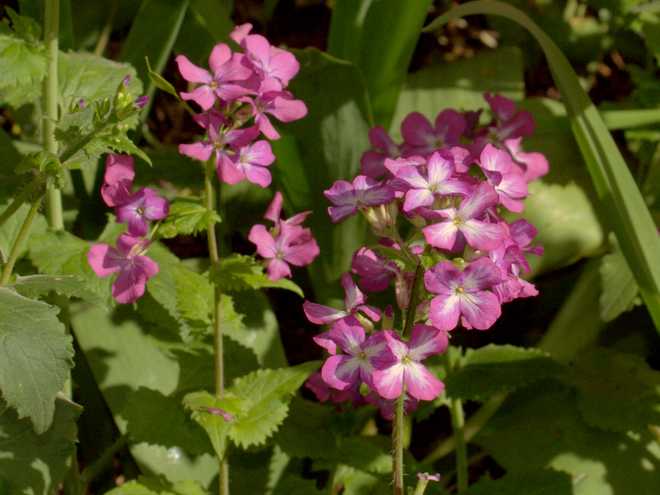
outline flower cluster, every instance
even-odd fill
[[[101,195],[106,205],[115,209],[117,222],[127,224],[127,230],[118,239],[116,248],[104,243],[93,244],[87,255],[90,266],[99,277],[105,277],[115,273],[119,274],[112,286],[112,294],[116,301],[123,304],[134,302],[143,296],[148,279],[157,274],[159,270],[158,264],[145,255],[150,243],[149,228],[150,222],[163,220],[168,215],[169,205],[166,199],[159,196],[157,192],[149,188],[141,188],[133,193],[133,183],[135,176],[134,166],[132,157],[124,155],[111,154],[106,157],[106,166]]]
[[[541,153],[524,152],[521,141],[535,130],[532,117],[505,97],[485,94],[491,117],[487,119],[478,112],[460,112],[450,109],[440,112],[432,124],[421,113],[410,113],[401,124],[402,143],[397,143],[379,126],[369,132],[372,148],[362,155],[360,174],[350,181],[338,180],[324,193],[331,205],[327,210],[334,223],[360,212],[365,216],[379,242],[360,248],[354,255],[350,274],[344,274],[341,280],[347,295],[345,311],[306,302],[304,307],[308,319],[315,324],[331,326],[314,340],[330,354],[320,373],[307,383],[320,399],[358,404],[369,402],[380,407],[385,418],[392,415],[392,401],[405,393],[407,409],[414,408],[418,400],[432,400],[442,392],[443,384],[421,363],[428,357],[446,350],[450,332],[457,328],[487,330],[501,316],[501,305],[515,299],[537,295],[537,289],[520,275],[530,269],[525,254],[542,254],[542,248],[531,245],[537,230],[523,218],[508,222],[509,215],[523,212],[529,182],[547,173],[549,164]],[[384,316],[379,330],[374,327],[383,314],[367,304],[364,292],[380,292],[392,287],[402,315],[400,328],[410,329],[409,336],[396,332],[392,316]]]
[[[193,101],[200,106],[203,112],[195,116],[195,121],[207,132],[204,141],[179,146],[180,153],[200,161],[207,161],[213,156],[219,180],[233,185],[244,180],[268,188],[272,179],[268,167],[276,160],[268,140],[277,140],[280,136],[271,121],[271,117],[285,123],[303,118],[308,112],[303,102],[294,98],[286,88],[300,68],[294,54],[273,46],[262,35],[250,34],[252,25],[245,24],[232,31],[231,38],[242,47],[243,52],[233,52],[227,44],[221,43],[214,47],[209,58],[209,70],[198,67],[182,54],[175,58],[184,80],[197,85],[193,91],[180,93],[183,99]],[[261,134],[267,139],[259,139]]]

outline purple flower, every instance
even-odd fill
[[[312,391],[316,397],[321,402],[325,402],[330,401],[337,404],[348,402],[352,402],[356,405],[361,404],[364,400],[359,390],[359,384],[342,390],[330,387],[323,379],[320,372],[316,372],[309,377],[309,378],[305,383],[305,387]]]
[[[281,218],[281,214],[283,202],[283,196],[281,192],[277,191],[267,209],[264,215],[265,218],[271,221],[278,227],[282,222],[291,225],[301,225],[311,213],[311,211],[305,211],[294,215],[288,219]]]
[[[393,190],[388,186],[362,175],[358,175],[352,182],[341,180],[336,181],[330,189],[324,191],[324,195],[334,205],[328,208],[328,212],[333,222],[337,222],[357,212],[358,208],[370,207],[387,203],[393,200],[395,196]]]
[[[143,188],[129,197],[126,202],[116,207],[117,219],[119,223],[128,223],[128,233],[134,236],[142,236],[147,234],[150,221],[156,220],[160,220],[168,216],[169,204],[167,200],[159,196],[157,192],[149,188]]]
[[[387,289],[391,281],[400,271],[398,267],[394,262],[386,260],[367,247],[362,247],[354,253],[352,260],[352,271],[359,276],[358,283],[359,287],[368,292],[379,292]]]
[[[532,115],[528,112],[524,111],[517,111],[515,103],[511,100],[500,95],[493,95],[485,92],[484,97],[488,103],[495,119],[495,124],[490,129],[496,138],[501,142],[511,138],[524,137],[530,136],[534,131],[534,123]]]
[[[440,148],[447,146],[451,146],[459,143],[460,138],[466,128],[466,122],[464,116],[454,110],[448,109],[439,113],[436,118],[434,126],[427,120],[425,116],[418,112],[411,112],[403,121],[401,127],[401,133],[404,140],[403,150],[406,155],[415,154],[420,154],[427,155]]]
[[[274,140],[279,139],[280,135],[270,121],[268,115],[272,115],[281,122],[291,122],[303,118],[307,113],[307,108],[304,102],[296,99],[287,91],[269,91],[257,96],[254,100],[250,98],[246,98],[242,100],[251,105],[253,114],[255,118],[255,123],[259,130],[269,139]]]
[[[527,183],[521,170],[512,160],[508,152],[500,150],[491,144],[487,144],[481,152],[480,157],[479,164],[489,181],[495,189],[498,195],[500,203],[512,212],[521,212],[524,207],[523,200],[528,194]]]
[[[367,338],[363,327],[355,317],[349,316],[335,322],[329,331],[314,337],[316,343],[330,352],[331,356],[326,360],[322,368],[321,373],[323,380],[331,387],[339,390],[343,390],[357,386],[361,383],[365,383],[373,388],[372,374],[374,370],[373,360],[385,350],[386,344],[382,332],[377,332]],[[337,354],[337,347],[344,353]]]
[[[318,325],[329,324],[355,314],[359,312],[365,315],[373,321],[379,321],[380,317],[380,313],[377,309],[365,304],[366,300],[365,296],[355,284],[350,274],[344,273],[341,278],[341,282],[345,292],[345,310],[341,310],[308,301],[304,301],[303,308],[306,316],[309,321]]]
[[[396,402],[395,400],[390,400],[382,398],[376,391],[371,391],[365,398],[366,402],[373,405],[378,408],[381,415],[385,420],[392,421],[394,417]],[[418,400],[407,394],[404,401],[405,416],[411,414],[417,409],[419,403]]]
[[[368,135],[372,148],[363,154],[360,161],[362,174],[375,179],[381,178],[387,171],[384,165],[384,160],[388,158],[397,158],[400,154],[399,148],[393,141],[384,128],[379,125],[370,129]]]
[[[437,295],[432,299],[429,312],[430,320],[435,327],[444,330],[452,330],[457,326],[460,316],[463,327],[469,329],[473,328],[484,330],[492,326],[501,314],[500,302],[497,296],[492,292],[492,288],[502,281],[502,275],[498,267],[489,258],[483,257],[468,264],[466,268],[462,271],[449,261],[443,261],[439,263],[425,273],[424,281],[427,290]]]
[[[109,154],[106,158],[106,168],[104,178],[104,182],[101,188],[101,195],[105,203],[110,207],[118,206],[127,203],[131,195],[132,186],[135,175],[133,158],[127,155]]]
[[[533,152],[526,152],[522,151],[521,143],[522,137],[507,139],[504,143],[507,149],[515,161],[523,170],[525,180],[529,182],[547,174],[549,170],[549,164],[543,153]]]
[[[235,184],[245,179],[264,188],[269,186],[272,179],[271,174],[267,167],[274,162],[275,156],[268,141],[261,140],[251,144],[247,144],[239,148],[233,156],[223,155],[221,159],[221,164],[218,170],[219,179],[229,184]]]
[[[217,97],[228,102],[248,93],[249,89],[239,83],[247,80],[253,73],[251,69],[242,63],[243,54],[232,54],[231,49],[223,42],[214,47],[209,57],[209,63],[212,73],[195,65],[185,55],[179,55],[175,59],[181,74],[186,81],[201,84],[191,92],[182,92],[181,97],[185,100],[193,100],[205,111],[210,109],[214,104]]]
[[[458,209],[454,208],[433,211],[430,217],[438,216],[447,219],[428,226],[422,229],[426,241],[434,247],[449,250],[462,249],[465,241],[476,250],[489,250],[498,247],[503,241],[506,235],[501,226],[495,223],[489,223],[485,221],[484,212],[498,203],[498,196],[494,189],[488,184],[481,184],[473,193],[462,201]]]
[[[274,234],[268,231],[264,225],[258,224],[251,228],[248,238],[257,248],[257,253],[268,261],[267,266],[268,275],[271,280],[278,280],[282,278],[291,276],[290,265],[301,267],[309,264],[319,255],[319,248],[309,229],[303,228],[301,226],[282,223]]]
[[[104,244],[95,244],[91,246],[87,256],[89,264],[98,277],[105,277],[117,272],[118,276],[112,286],[112,294],[117,302],[123,304],[132,303],[144,295],[147,280],[157,274],[159,270],[158,264],[144,254],[148,245],[148,241],[126,234],[122,234],[117,241],[117,248]]]
[[[401,395],[405,388],[405,392],[414,398],[420,400],[433,400],[444,391],[444,384],[433,375],[421,362],[429,356],[444,352],[448,345],[448,336],[446,332],[427,325],[418,324],[413,327],[410,343],[403,342],[393,331],[383,331],[387,345],[387,351],[374,360],[376,369],[373,373],[374,388],[380,396],[386,399],[396,399]]]
[[[455,171],[453,163],[438,152],[434,152],[428,160],[425,167],[406,166],[398,169],[395,176],[404,183],[407,189],[403,209],[406,213],[423,206],[431,207],[436,197],[442,195],[459,194],[467,196],[470,190],[469,184],[454,177]]]

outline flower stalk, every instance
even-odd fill
[[[47,52],[47,72],[44,80],[43,97],[44,114],[42,132],[44,150],[55,155],[58,151],[58,143],[55,137],[55,129],[58,118],[58,67],[60,0],[50,0],[45,3],[44,30],[44,36]],[[60,230],[64,229],[61,191],[52,183],[48,188],[46,195],[46,208],[49,227],[55,230]]]
[[[19,231],[13,244],[7,261],[3,268],[2,274],[0,280],[0,285],[6,285],[10,280],[14,266],[19,256],[23,244],[29,235],[30,230],[35,217],[41,204],[42,197],[40,197],[33,202],[29,211]]]
[[[465,423],[463,407],[461,399],[450,399],[450,411],[454,436],[456,440],[456,460],[457,468],[458,494],[463,493],[467,490],[468,484],[468,474],[467,451],[466,443],[464,435],[464,429]]]
[[[210,214],[207,226],[207,240],[211,265],[210,275],[214,288],[214,310],[213,321],[214,335],[213,339],[214,345],[215,394],[217,398],[222,398],[224,394],[224,355],[221,298],[221,290],[215,278],[216,272],[220,262],[218,244],[215,227],[215,221]],[[206,165],[205,176],[205,205],[209,212],[216,209],[217,188],[215,186],[215,164],[213,160],[209,160]],[[225,452],[225,458],[219,460],[219,495],[229,495],[229,469]]]

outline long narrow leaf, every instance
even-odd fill
[[[552,40],[523,12],[507,4],[495,0],[470,2],[453,9],[426,27],[425,31],[435,30],[450,20],[468,15],[483,14],[499,15],[512,20],[526,28],[538,41],[545,53],[555,81],[561,92],[576,140],[583,155],[599,198],[603,218],[608,219],[640,288],[641,293],[656,326],[660,331],[660,241],[653,219],[629,170],[598,111],[580,85],[575,73],[567,59]]]
[[[338,57],[355,63],[361,70],[366,80],[376,123],[388,127],[394,111],[402,84],[405,79],[419,33],[431,4],[431,0],[411,0],[407,1],[395,0],[337,0],[331,23],[329,42],[329,52]]]

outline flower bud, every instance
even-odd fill
[[[396,224],[398,209],[394,201],[390,203],[366,208],[363,211],[365,217],[371,226],[373,231],[376,235],[385,237],[390,235]]]

